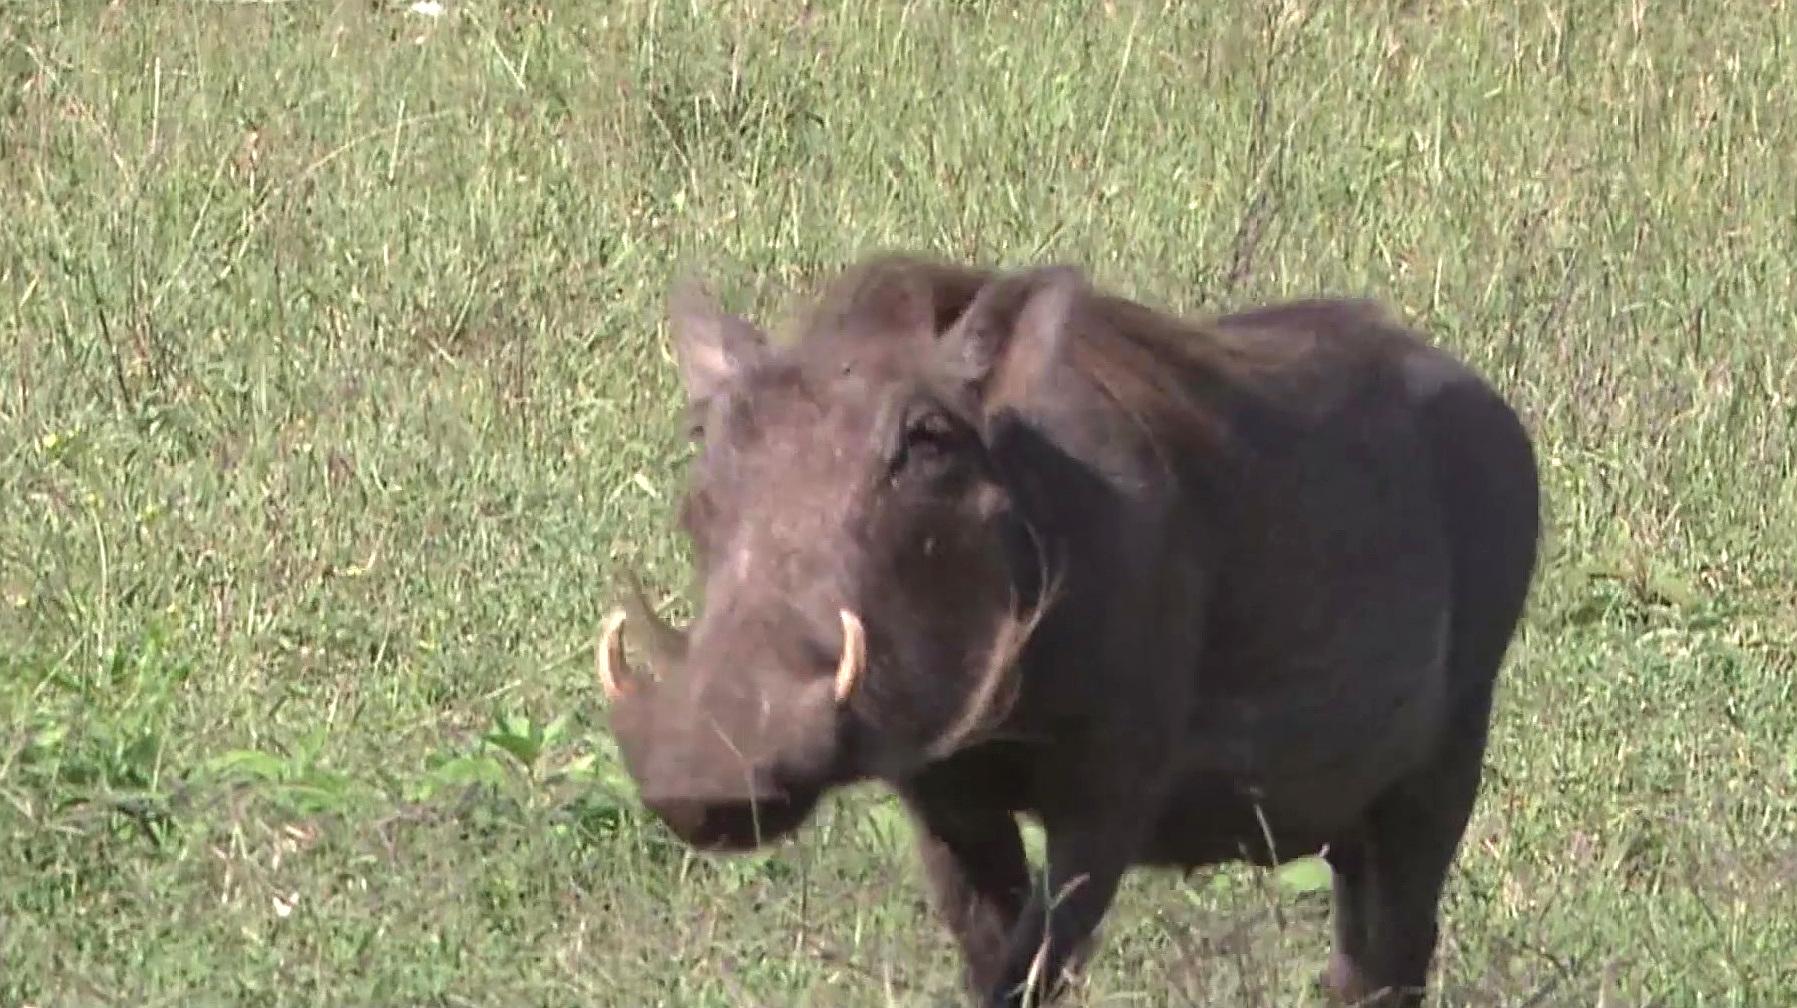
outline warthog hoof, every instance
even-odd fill
[[[1414,1008],[1421,1004],[1421,991],[1374,985],[1347,955],[1337,952],[1331,954],[1328,965],[1318,976],[1316,982],[1335,1003],[1352,1008]]]

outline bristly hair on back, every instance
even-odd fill
[[[1257,340],[1222,329],[1209,318],[1180,316],[1157,310],[1130,298],[1094,288],[1081,308],[1079,328],[1067,345],[1068,363],[1092,383],[1113,405],[1140,427],[1149,442],[1169,465],[1168,444],[1201,450],[1222,448],[1228,440],[1214,395],[1225,389],[1257,387],[1309,353],[1304,341]],[[881,333],[884,322],[907,291],[922,291],[929,299],[936,332],[944,332],[959,318],[983,286],[1004,276],[1002,269],[954,263],[905,251],[881,251],[864,256],[823,282],[807,309],[795,316],[787,342],[864,338]]]
[[[921,288],[930,297],[936,331],[946,331],[968,306],[982,286],[1001,275],[998,270],[952,263],[909,252],[891,250],[869,253],[826,279],[789,327],[793,336],[800,341],[847,330],[865,332],[878,327],[885,304],[908,288]]]

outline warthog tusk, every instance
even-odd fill
[[[618,678],[619,672],[628,675],[629,671],[623,648],[622,628],[627,615],[621,607],[609,612],[602,624],[600,637],[596,651],[597,677],[608,701],[615,701],[625,694],[624,684]]]
[[[864,669],[866,661],[866,649],[864,629],[859,617],[847,609],[843,609],[839,611],[844,638],[841,657],[835,674],[834,694],[838,703],[846,700]]]

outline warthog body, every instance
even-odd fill
[[[1531,443],[1514,413],[1479,377],[1366,302],[1312,299],[1201,321],[1178,320],[1096,290],[1072,267],[993,273],[888,255],[866,261],[837,280],[793,343],[778,346],[686,285],[670,301],[674,340],[699,445],[681,519],[696,548],[704,605],[689,632],[666,628],[638,601],[608,620],[599,657],[621,751],[646,805],[689,844],[741,851],[796,830],[828,788],[874,778],[890,783],[914,817],[936,907],[961,945],[973,994],[983,1006],[1038,1004],[1088,944],[1125,871],[1138,864],[1191,868],[1240,858],[1264,865],[1324,849],[1334,872],[1334,950],[1323,981],[1342,998],[1419,999],[1436,943],[1438,897],[1478,791],[1495,677],[1520,617],[1537,555],[1538,483]],[[1015,815],[1035,816],[1047,836],[1044,878],[1032,885]],[[626,668],[621,627],[648,653],[647,670]]]

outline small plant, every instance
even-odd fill
[[[202,773],[225,779],[250,783],[277,805],[297,815],[345,812],[374,798],[374,789],[348,774],[325,767],[321,752],[328,735],[323,728],[315,728],[300,740],[291,754],[280,756],[257,750],[230,750],[202,763]]]
[[[546,751],[558,744],[565,735],[569,717],[565,713],[546,723],[536,723],[526,714],[515,712],[501,712],[495,716],[494,726],[482,736],[482,743],[509,754],[534,781],[537,777]],[[564,773],[568,770],[565,764],[559,772]]]

